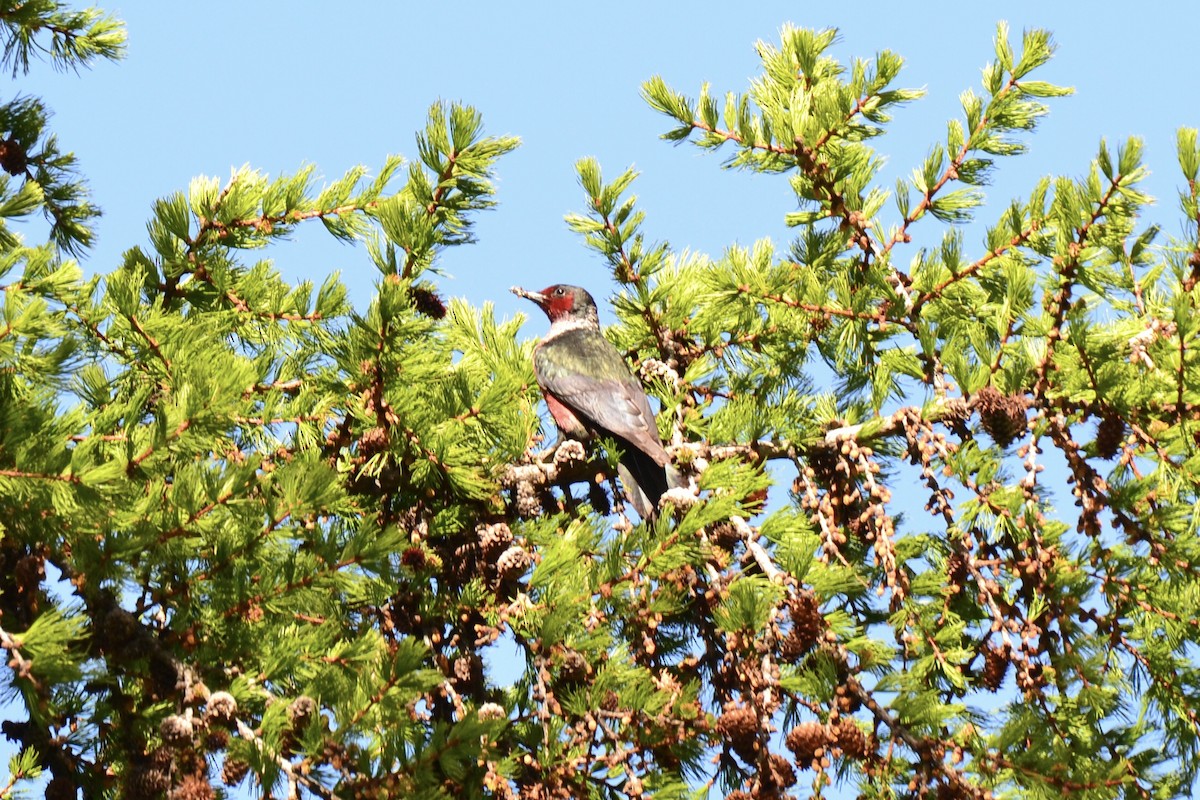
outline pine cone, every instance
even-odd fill
[[[1025,432],[1027,424],[1026,411],[1027,404],[1025,397],[1004,395],[992,386],[986,386],[975,394],[975,404],[980,414],[982,426],[1000,448],[1005,448]]]
[[[568,439],[560,444],[556,450],[554,456],[554,460],[556,464],[560,464],[583,461],[586,459],[587,455],[586,451],[582,443],[573,439]]]
[[[994,692],[998,691],[1004,682],[1010,663],[1008,655],[1005,649],[1000,647],[990,646],[984,651],[984,665],[981,676],[982,683],[989,691]]]
[[[1097,455],[1105,459],[1110,459],[1117,455],[1126,436],[1126,428],[1125,421],[1114,412],[1106,412],[1098,426],[1095,441]]]
[[[709,539],[712,544],[725,550],[732,552],[737,545],[741,541],[741,537],[738,533],[736,528],[731,522],[722,522],[712,525],[709,531]]]
[[[859,759],[866,755],[868,750],[868,739],[851,717],[839,717],[836,726],[831,726],[830,730],[838,748],[842,751],[842,755],[849,759]]]
[[[423,286],[414,285],[409,288],[409,295],[413,303],[413,307],[420,313],[433,319],[443,319],[447,313],[447,309],[441,298],[432,290]]]
[[[26,152],[19,142],[12,138],[0,141],[0,167],[9,174],[14,176],[24,174],[28,165],[28,157]]]
[[[787,602],[792,623],[791,630],[781,643],[780,654],[785,661],[794,662],[809,651],[821,638],[824,627],[824,619],[819,608],[819,603],[814,592],[805,589]]]
[[[400,561],[403,566],[415,572],[418,572],[426,567],[428,562],[425,552],[420,546],[415,545],[405,549],[401,554]]]
[[[184,716],[173,714],[163,719],[160,724],[159,731],[164,743],[172,747],[182,747],[190,744],[194,731],[194,727],[190,719]]]
[[[142,763],[132,767],[124,782],[123,800],[157,800],[170,788],[169,765],[160,765],[148,763]]]
[[[383,451],[388,448],[390,441],[390,437],[388,431],[381,427],[373,427],[363,432],[359,439],[359,452],[362,456],[367,457]]]
[[[522,576],[528,568],[532,561],[528,552],[519,545],[512,545],[501,554],[496,563],[497,572],[502,580],[516,579]]]
[[[250,767],[249,762],[234,758],[226,758],[222,767],[221,778],[223,784],[230,787],[238,785],[245,777],[249,771]]]
[[[63,775],[55,775],[49,782],[46,787],[44,795],[45,800],[76,800],[78,792],[76,785],[72,779]]]
[[[861,708],[862,703],[857,693],[851,692],[845,684],[837,687],[835,694],[838,711],[844,714],[851,714]]]
[[[829,742],[830,732],[824,724],[816,722],[806,722],[798,725],[790,731],[785,740],[785,744],[794,755],[797,764],[803,768],[808,768],[814,760],[821,758],[825,753],[825,749]]]
[[[492,524],[477,525],[476,532],[479,538],[479,543],[486,557],[491,558],[496,557],[513,542],[513,533],[505,521]]]
[[[515,495],[515,504],[518,515],[523,518],[531,518],[541,515],[543,511],[543,505],[537,488],[530,482],[522,481],[517,484]]]
[[[210,752],[215,752],[225,749],[228,745],[230,737],[229,732],[222,728],[213,728],[208,731],[204,738],[204,749]]]
[[[484,673],[482,659],[473,653],[455,658],[452,667],[453,676],[452,682],[456,690],[462,693],[481,692],[484,687]]]
[[[289,706],[287,711],[289,719],[294,729],[303,729],[318,711],[318,706],[315,700],[305,695],[299,695]]]
[[[795,784],[797,779],[795,772],[788,760],[782,756],[777,754],[771,754],[769,758],[770,774],[770,779],[773,786],[786,790]]]
[[[477,713],[478,719],[486,721],[491,721],[505,719],[507,714],[504,708],[497,703],[488,702],[479,706]]]
[[[717,731],[730,745],[733,750],[747,762],[753,762],[758,743],[758,734],[759,726],[757,717],[752,709],[743,707],[734,707],[726,710],[717,721]]]
[[[576,685],[582,683],[587,677],[589,670],[589,666],[584,656],[579,652],[573,649],[566,649],[562,656],[562,660],[558,675],[558,685]]]
[[[943,403],[941,421],[956,434],[962,435],[966,428],[966,424],[971,415],[970,405],[965,398],[949,398]]]
[[[216,795],[210,783],[202,776],[192,774],[184,777],[179,785],[169,795],[170,800],[214,800]]]
[[[206,720],[228,723],[233,720],[237,712],[237,702],[229,692],[219,691],[211,694],[207,701],[204,716]]]

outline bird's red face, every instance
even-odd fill
[[[515,287],[511,290],[517,295],[533,301],[544,311],[551,322],[570,316],[577,310],[578,293],[575,287],[560,284],[556,284],[537,292],[530,291]]]

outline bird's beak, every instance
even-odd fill
[[[528,299],[541,306],[546,300],[546,296],[538,292],[526,290],[520,287],[515,286],[510,288],[511,293],[523,298]]]

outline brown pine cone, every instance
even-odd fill
[[[866,755],[868,750],[868,741],[865,735],[851,717],[840,717],[837,724],[831,727],[831,732],[836,742],[836,746],[841,749],[843,756],[849,759],[859,759]]]
[[[734,707],[726,710],[719,718],[716,726],[719,734],[728,741],[732,749],[747,762],[752,762],[757,748],[759,726],[757,717],[753,709],[742,707]]]
[[[981,680],[983,684],[989,691],[994,692],[998,691],[1004,682],[1010,663],[1008,655],[1005,649],[1000,647],[990,646],[984,652],[984,665],[981,675]]]
[[[223,784],[230,787],[238,785],[245,777],[249,771],[250,767],[249,762],[234,758],[226,758],[221,772],[221,779]]]
[[[785,740],[785,744],[794,755],[797,764],[803,768],[807,768],[816,760],[823,756],[830,740],[830,732],[827,726],[818,722],[806,722],[798,725],[790,731]]]
[[[1117,455],[1126,436],[1126,425],[1124,420],[1114,412],[1106,412],[1098,426],[1095,441],[1096,452],[1101,458],[1110,459]]]
[[[1027,425],[1026,411],[1027,405],[1025,397],[1004,395],[994,387],[988,386],[978,391],[975,396],[975,405],[980,414],[981,425],[1000,448],[1006,447],[1023,434]]]
[[[787,602],[792,623],[791,630],[781,643],[781,655],[785,661],[795,661],[809,651],[820,640],[824,627],[824,619],[821,613],[816,595],[812,591],[806,590],[799,593]]]

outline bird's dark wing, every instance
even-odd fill
[[[659,438],[653,415],[642,387],[614,381],[600,381],[579,377],[560,377],[549,382],[545,388],[560,401],[570,408],[589,426],[627,441],[653,458],[661,467],[669,460]]]
[[[586,425],[624,440],[652,458],[658,465],[666,465],[669,460],[659,437],[654,415],[644,390],[616,349],[598,332],[580,330],[568,332],[542,344],[535,355],[535,370],[541,387],[577,414]]]

